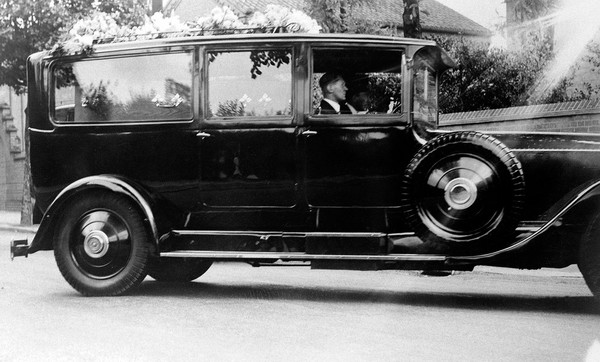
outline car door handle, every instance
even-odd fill
[[[302,132],[302,135],[307,136],[316,135],[317,133],[316,131],[310,130],[306,130]]]
[[[196,137],[200,137],[204,138],[211,137],[211,134],[204,132],[198,132],[196,135]]]

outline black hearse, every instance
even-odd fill
[[[236,34],[148,40],[96,46],[92,54],[58,57],[44,52],[31,55],[28,64],[30,154],[38,231],[32,241],[13,241],[10,255],[23,256],[42,250],[53,250],[61,273],[74,288],[85,295],[117,295],[128,291],[149,275],[158,281],[190,281],[202,275],[214,261],[248,262],[257,265],[295,261],[310,262],[312,268],[363,269],[471,270],[476,264],[520,268],[563,267],[577,263],[593,293],[600,298],[600,135],[581,134],[445,132],[437,129],[439,77],[454,64],[444,51],[429,41],[361,35]],[[320,113],[321,90],[318,84],[323,74],[334,71],[343,74],[348,101],[366,94],[355,114]]]

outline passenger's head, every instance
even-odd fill
[[[368,111],[369,107],[369,93],[365,90],[361,90],[352,94],[350,98],[350,103],[359,111]]]
[[[341,74],[334,72],[327,72],[320,78],[319,82],[324,98],[332,100],[339,103],[346,101],[346,93],[348,89],[343,78]]]

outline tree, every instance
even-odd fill
[[[344,33],[349,32],[354,33],[365,32],[366,29],[368,33],[378,33],[377,29],[381,27],[371,22],[371,26],[367,26],[367,21],[356,18],[352,16],[352,10],[359,6],[368,5],[372,7],[377,6],[377,0],[309,0],[305,9],[308,15],[317,20],[324,32],[333,33]]]
[[[500,49],[489,49],[480,44],[451,38],[435,38],[437,42],[450,53],[451,57],[457,62],[458,67],[449,71],[442,79],[440,87],[440,110],[445,113],[480,110],[525,105],[528,101],[529,91],[551,57],[549,47],[543,42],[530,44],[530,46],[518,51],[508,51]]]
[[[420,22],[419,0],[404,0],[403,23],[404,36],[408,38],[422,38],[422,30]]]
[[[26,90],[25,65],[27,57],[32,53],[49,48],[58,41],[74,22],[94,11],[100,11],[119,15],[119,21],[125,24],[140,24],[143,20],[146,11],[143,5],[136,0],[110,0],[106,1],[86,0],[63,0],[47,1],[25,0],[0,0],[0,85],[8,85],[18,93],[22,93]]]
[[[436,41],[449,52],[450,56],[456,61],[458,67],[450,70],[442,77],[440,88],[440,110],[444,113],[471,111],[529,105],[573,101],[598,98],[600,94],[600,85],[588,81],[580,85],[574,84],[575,69],[571,69],[557,84],[541,97],[533,98],[532,93],[538,81],[553,58],[552,48],[545,37],[533,37],[519,50],[489,49],[480,44],[451,38],[436,37]],[[585,60],[590,63],[593,73],[600,64],[600,45],[593,43],[589,46],[590,54]]]
[[[510,3],[514,17],[514,21],[518,23],[524,23],[524,22],[537,19],[547,14],[556,4],[557,0],[509,0],[505,2]]]
[[[519,49],[522,45],[526,44],[531,36],[541,36],[549,38],[551,43],[553,36],[553,27],[547,22],[548,16],[555,7],[558,0],[506,0],[507,8],[507,24],[506,24],[509,41],[509,45],[514,49]]]
[[[61,0],[47,1],[25,0],[0,0],[0,85],[8,85],[18,93],[24,93],[26,89],[26,59],[32,53],[46,49],[57,43],[73,24],[79,19],[96,11],[107,12],[115,15],[121,23],[135,25],[141,24],[146,12],[144,6],[134,0],[106,0],[101,2],[94,0]],[[21,213],[21,223],[26,224],[31,224],[33,212],[31,202],[30,187],[31,183],[29,157],[29,144],[28,133],[26,133],[24,142],[27,159],[25,163],[24,178],[23,201]]]

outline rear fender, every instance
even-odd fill
[[[28,253],[33,253],[39,250],[52,250],[52,241],[59,218],[70,199],[87,191],[102,189],[121,194],[129,198],[137,205],[144,216],[148,230],[153,245],[157,246],[159,239],[159,228],[157,225],[157,220],[155,216],[157,212],[155,204],[152,197],[144,188],[133,182],[119,177],[108,175],[101,175],[87,177],[74,182],[61,191],[48,208],[41,221],[37,232],[28,249]]]

